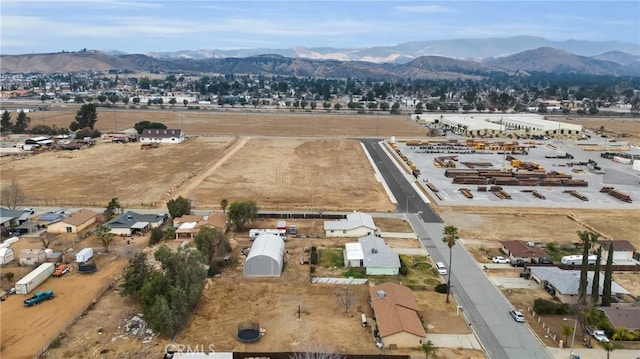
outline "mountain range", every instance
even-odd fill
[[[471,59],[480,60],[491,57],[502,57],[541,47],[549,47],[565,51],[582,56],[592,56],[611,51],[625,52],[634,55],[640,55],[640,45],[614,41],[592,41],[576,40],[554,41],[539,37],[527,36],[517,36],[501,38],[460,39],[429,41],[415,41],[402,43],[397,45],[362,48],[351,48],[343,49],[327,47],[308,48],[304,47],[297,47],[286,49],[263,48],[251,49],[217,50],[190,50],[170,52],[150,52],[145,54],[155,58],[183,58],[194,59],[240,57],[250,57],[263,54],[277,54],[287,57],[321,60],[362,61],[378,63],[406,63],[421,56],[438,56],[461,59]]]
[[[196,74],[226,73],[335,78],[352,77],[386,79],[423,79],[446,78],[476,79],[497,74],[526,76],[530,72],[543,72],[557,74],[577,73],[595,75],[640,76],[640,55],[617,50],[608,51],[591,56],[584,56],[551,47],[539,47],[500,57],[488,57],[481,60],[460,56],[452,57],[429,55],[418,56],[407,62],[399,62],[392,56],[387,62],[323,59],[269,53],[243,57],[208,57],[198,58],[194,56],[168,57],[137,54],[117,54],[94,51],[68,52],[44,54],[0,55],[0,71],[14,73],[38,72],[43,73],[65,73],[91,71],[127,70],[133,72],[185,73]],[[415,43],[414,54],[427,51]],[[383,54],[381,50],[368,49],[370,55]],[[358,53],[364,56],[364,50]]]

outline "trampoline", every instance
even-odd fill
[[[245,343],[257,341],[261,336],[260,328],[258,322],[247,321],[239,324],[238,325],[237,339]]]

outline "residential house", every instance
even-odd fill
[[[359,244],[361,245],[363,256],[363,266],[365,267],[367,275],[399,275],[400,262],[399,255],[392,250],[384,241],[382,238],[372,235],[370,235],[359,239]]]
[[[105,223],[105,225],[110,229],[110,233],[123,236],[130,236],[134,234],[143,234],[147,232],[151,229],[160,226],[164,223],[166,216],[162,214],[142,214],[131,211],[126,212],[117,216]]]
[[[20,265],[31,266],[38,265],[47,261],[45,249],[21,249],[19,255],[19,261]]]
[[[605,314],[613,326],[617,328],[622,327],[630,331],[636,331],[640,330],[640,306],[636,305],[622,304],[613,304],[609,307],[598,307],[597,309],[605,313]]]
[[[370,304],[373,310],[375,317],[376,327],[373,333],[381,340],[384,347],[390,349],[419,347],[425,338],[426,334],[419,315],[419,309],[416,301],[410,289],[404,286],[395,283],[388,282],[369,287],[370,297]]]
[[[359,212],[354,212],[347,215],[345,219],[341,220],[327,221],[324,222],[324,228],[326,237],[360,237],[375,234],[377,229],[372,217],[367,214]]]
[[[563,270],[557,267],[530,267],[531,273],[531,278],[538,283],[543,289],[548,283],[555,291],[555,295],[561,302],[569,304],[575,304],[577,300],[580,274],[580,270]],[[623,294],[629,294],[628,291],[613,281],[611,282],[611,291],[612,295]],[[594,272],[590,270],[587,274],[587,292],[590,296]],[[601,271],[599,283],[599,294],[602,295],[604,279],[604,273]]]
[[[174,219],[173,224],[176,229],[175,232],[176,240],[193,240],[202,228],[207,227],[214,228],[224,233],[229,229],[229,221],[227,213],[217,212],[207,215],[187,215],[180,217]]]
[[[29,222],[31,218],[30,212],[22,210],[11,210],[5,207],[0,207],[0,229],[2,233],[11,236],[20,234],[23,231],[18,227],[25,223]]]
[[[181,143],[185,140],[185,136],[184,132],[180,129],[144,129],[140,137],[140,143]]]
[[[513,262],[519,259],[523,260],[528,263],[538,263],[540,258],[547,257],[548,259],[549,255],[544,249],[535,246],[535,243],[531,242],[526,242],[518,240],[513,240],[509,241],[500,241],[502,246],[502,250],[509,258]]]
[[[97,213],[91,210],[86,209],[82,209],[67,217],[60,220],[55,223],[48,225],[46,229],[47,233],[79,233],[92,225],[96,222]]]
[[[613,246],[613,262],[632,262],[634,257],[635,247],[627,240],[612,240],[614,241],[599,242],[602,249],[602,258],[608,258],[608,253],[611,243]]]

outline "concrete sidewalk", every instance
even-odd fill
[[[483,350],[479,342],[474,334],[432,334],[426,333],[426,339],[431,341],[435,347],[460,348],[480,350]]]

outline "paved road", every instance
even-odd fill
[[[453,269],[451,278],[452,292],[458,304],[462,307],[463,313],[491,359],[527,358],[552,358],[547,350],[537,339],[526,324],[517,323],[509,316],[510,304],[497,288],[490,282],[468,252],[460,245],[452,247]],[[377,140],[362,140],[389,187],[398,201],[400,211],[408,212],[407,217],[423,245],[429,252],[435,261],[449,262],[449,248],[442,240],[443,220],[424,202],[407,181],[406,175],[402,174],[379,145]]]

